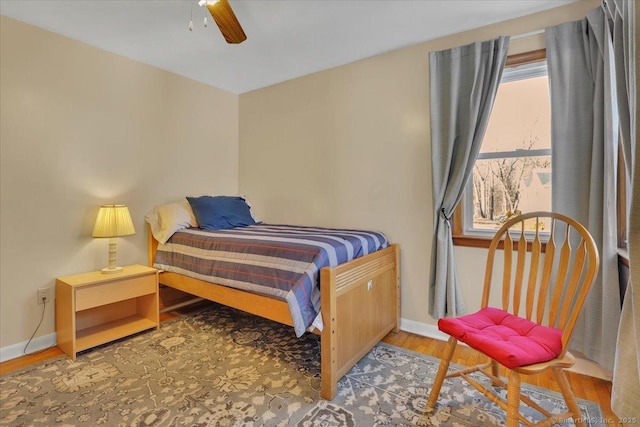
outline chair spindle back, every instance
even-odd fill
[[[516,216],[507,221],[497,232],[490,245],[485,276],[482,304],[483,308],[488,306],[493,277],[493,268],[498,250],[502,246],[504,250],[504,268],[502,278],[502,309],[520,317],[524,317],[537,323],[554,327],[563,331],[563,353],[587,294],[597,275],[599,264],[598,250],[590,234],[581,224],[569,217],[556,213],[539,211]],[[550,220],[550,233],[539,230]],[[524,296],[525,307],[522,314],[520,307]]]

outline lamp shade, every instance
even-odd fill
[[[135,230],[133,224],[128,208],[124,205],[104,205],[100,207],[93,231],[92,236],[95,237],[102,237],[107,238],[131,235],[135,234]]]

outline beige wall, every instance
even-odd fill
[[[504,35],[517,35],[542,29],[547,26],[581,18],[600,3],[596,0],[582,2],[402,49],[244,94],[240,95],[240,191],[250,197],[259,214],[265,221],[379,229],[387,234],[390,240],[401,244],[401,315],[407,328],[420,330],[420,325],[434,324],[428,313],[428,289],[433,217],[431,186],[428,73],[428,52]],[[473,310],[479,306],[485,258],[485,250],[457,247],[458,269],[468,310]],[[541,47],[544,34],[512,40],[510,52],[515,53]]]
[[[10,19],[2,16],[0,23],[1,158],[0,223],[0,348],[27,341],[38,324],[41,306],[36,304],[36,289],[54,286],[54,277],[105,267],[107,262],[107,240],[90,238],[99,205],[103,203],[123,203],[128,205],[137,231],[136,235],[119,239],[118,264],[146,263],[146,230],[143,217],[154,204],[181,198],[188,194],[217,193],[235,193],[238,188],[238,96]],[[54,333],[54,306],[48,306],[38,336]]]
[[[90,236],[99,204],[126,203],[130,208],[138,234],[119,239],[119,264],[146,263],[144,214],[156,203],[180,199],[186,194],[243,192],[249,196],[258,214],[266,221],[379,229],[402,246],[402,316],[405,322],[430,325],[434,321],[427,315],[432,219],[428,92],[428,52],[503,34],[521,34],[582,16],[597,5],[599,0],[589,0],[554,10],[413,46],[238,96],[4,17],[0,21],[0,323],[0,349],[25,342],[38,324],[41,306],[36,304],[36,289],[53,286],[55,277],[100,268],[106,265],[107,242]],[[459,269],[469,310],[477,306],[485,251],[458,247]],[[512,41],[512,51],[521,51],[541,45],[542,35]],[[54,333],[53,307],[48,306],[37,338]]]

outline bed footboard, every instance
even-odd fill
[[[397,244],[385,249],[333,268],[322,268],[321,273],[321,307],[324,326],[321,336],[321,395],[324,399],[331,400],[336,396],[338,380],[350,369],[388,333],[399,329],[399,248]]]

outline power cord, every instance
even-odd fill
[[[24,355],[27,355],[38,354],[54,346],[47,347],[43,349],[29,353],[28,354],[27,349],[29,345],[35,336],[43,321],[46,308],[47,300],[43,296],[42,301],[43,308],[42,309],[41,318],[36,328],[26,344],[24,349],[23,352]]]

